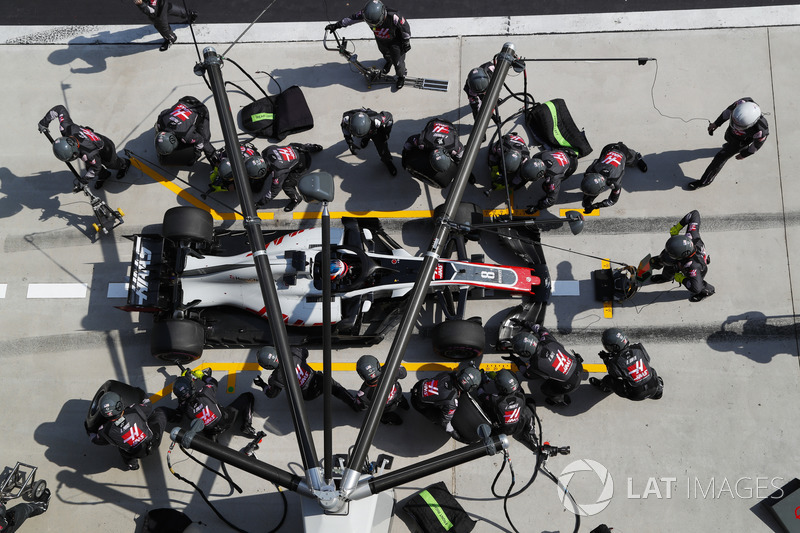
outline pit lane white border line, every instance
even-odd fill
[[[470,36],[514,36],[519,35],[716,29],[800,25],[800,5],[737,8],[674,10],[644,12],[473,18],[419,19],[411,20],[413,38],[463,37]],[[151,44],[162,41],[153,28],[143,22],[139,25],[73,26],[0,26],[0,44],[66,44],[77,45],[100,44]],[[240,43],[318,41],[322,39],[326,22],[292,23],[257,23],[240,39]],[[194,24],[195,36],[201,45],[233,42],[249,25],[244,24]],[[371,34],[365,24],[347,29],[346,36],[350,39],[371,39]],[[180,44],[191,44],[191,35],[187,25],[174,25]],[[336,13],[341,17],[350,13]]]
[[[87,293],[88,287],[87,283],[32,283],[28,285],[27,296],[28,299],[51,299],[74,298],[85,298]]]
[[[0,284],[0,298],[5,298],[6,296],[7,284]]]

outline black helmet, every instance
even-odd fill
[[[490,77],[484,68],[480,67],[472,69],[468,75],[467,81],[467,85],[470,90],[475,93],[482,93],[486,91],[490,82]]]
[[[233,179],[233,172],[232,165],[229,159],[225,159],[219,164],[218,169],[220,178],[226,181]]]
[[[517,333],[512,339],[512,348],[515,353],[523,357],[529,358],[534,356],[536,352],[538,344],[538,338],[532,333],[522,331],[524,332]]]
[[[477,388],[481,381],[481,374],[479,370],[472,366],[467,366],[457,372],[456,377],[456,387],[463,392],[468,392]]]
[[[602,334],[602,343],[605,349],[609,352],[615,354],[619,353],[627,347],[629,343],[628,339],[620,329],[616,328],[608,328]]]
[[[695,251],[695,246],[690,236],[685,234],[683,235],[676,235],[669,238],[665,245],[665,248],[669,256],[674,260],[682,260],[691,257]]]
[[[260,366],[265,369],[273,370],[279,367],[279,360],[275,346],[266,345],[268,346],[262,346],[257,352],[257,359]]]
[[[267,167],[265,162],[263,158],[259,155],[254,155],[247,158],[245,162],[245,166],[248,176],[252,178],[260,178],[264,177],[267,173]]]
[[[445,172],[450,168],[452,161],[443,148],[437,148],[430,153],[429,160],[431,166],[436,173],[441,173]]]
[[[118,393],[108,391],[100,398],[99,405],[100,412],[103,416],[109,419],[117,418],[123,411],[122,399]]]
[[[506,150],[504,156],[504,164],[506,173],[512,173],[516,172],[519,168],[521,164],[522,160],[522,155],[520,151],[516,150]]]
[[[580,188],[583,193],[590,196],[598,196],[606,187],[606,180],[600,173],[586,173],[583,178]]]
[[[173,384],[173,392],[179,401],[183,401],[187,400],[193,396],[194,390],[192,380],[186,376],[182,376],[177,378]]]
[[[56,157],[60,160],[66,162],[75,160],[79,156],[78,141],[72,137],[60,137],[53,142],[53,151]]]
[[[503,394],[510,394],[516,392],[519,388],[519,382],[515,375],[509,369],[502,369],[495,375],[495,383],[499,391]]]
[[[171,132],[158,132],[155,139],[155,145],[157,153],[161,155],[170,155],[178,146],[178,141],[176,136]]]
[[[386,16],[386,9],[383,3],[379,0],[370,0],[365,6],[362,11],[364,20],[369,26],[378,26],[383,22]]]
[[[363,380],[371,383],[377,380],[380,375],[381,369],[378,359],[371,355],[363,355],[357,360],[356,367],[357,373]]]
[[[546,170],[546,165],[541,159],[535,158],[530,158],[522,165],[521,174],[522,178],[527,181],[536,181],[544,177]]]
[[[359,111],[350,118],[349,127],[351,135],[358,138],[362,138],[368,134],[371,126],[371,121],[366,113]]]

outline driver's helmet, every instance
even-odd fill
[[[55,140],[53,144],[53,151],[55,156],[60,160],[66,162],[72,161],[78,158],[79,154],[79,143],[75,138],[67,136],[68,137],[61,137]]]
[[[173,384],[172,390],[179,402],[182,402],[190,399],[194,393],[194,388],[191,379],[185,375],[177,378]]]
[[[267,173],[267,167],[263,158],[259,155],[254,155],[247,158],[245,162],[245,166],[247,173],[250,178],[263,178]]]
[[[349,130],[352,136],[359,138],[363,138],[369,133],[371,125],[371,121],[369,117],[366,113],[359,111],[350,118],[349,125]]]
[[[104,417],[110,419],[115,419],[122,413],[123,409],[122,399],[118,393],[108,391],[99,399],[99,410]]]
[[[371,355],[363,355],[357,360],[356,367],[357,372],[361,379],[368,383],[374,383],[379,378],[381,371],[380,363],[377,358]]]
[[[596,173],[586,173],[583,178],[580,187],[583,193],[589,196],[598,196],[606,187],[606,181],[602,174]]]
[[[437,148],[430,153],[429,160],[431,166],[436,173],[440,173],[447,172],[453,162],[443,148]]]
[[[349,270],[349,266],[343,260],[339,259],[332,259],[330,265],[330,277],[331,281],[343,279]]]
[[[602,344],[607,351],[613,354],[618,354],[628,346],[629,342],[627,338],[621,330],[617,328],[607,328],[602,334]]]
[[[167,132],[161,131],[156,135],[155,142],[156,152],[161,155],[170,155],[178,146],[178,142],[177,138],[173,132]]]
[[[495,383],[499,391],[503,394],[511,394],[519,390],[519,382],[515,375],[509,369],[502,369],[495,375]]]
[[[387,13],[386,8],[380,0],[370,0],[363,9],[363,17],[365,22],[371,27],[378,26],[384,21]]]
[[[275,347],[271,345],[261,346],[257,352],[257,361],[261,367],[267,370],[273,370],[279,367],[279,359]]]
[[[490,77],[484,68],[480,67],[472,69],[468,75],[467,82],[467,86],[473,93],[482,94],[487,90],[490,82]]]

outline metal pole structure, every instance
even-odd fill
[[[486,130],[508,71],[515,57],[514,44],[506,42],[497,57],[496,67],[475,125],[470,135],[458,174],[452,184],[441,221],[435,221],[437,227],[428,251],[424,255],[424,259],[406,310],[384,366],[381,379],[374,399],[354,445],[354,449],[343,475],[341,486],[341,495],[345,500],[349,498],[358,485],[361,467],[364,463],[379,423],[389,393],[395,379],[418,315],[423,304],[433,276],[434,270],[447,239],[450,229],[448,223],[454,216],[461,200],[480,147],[480,141]]]
[[[221,125],[227,154],[232,164],[236,187],[244,217],[244,225],[250,242],[259,283],[267,311],[268,322],[281,365],[289,377],[294,366],[288,341],[288,337],[283,320],[275,283],[270,266],[261,227],[261,220],[254,205],[240,148],[221,72],[223,58],[217,54],[213,47],[207,47],[204,51],[204,62],[195,68],[195,72],[201,75],[204,70],[209,75],[211,88]],[[322,488],[319,465],[307,416],[298,380],[294,379],[286,379],[286,392],[308,486],[314,491]]]
[[[330,219],[328,208],[328,202],[324,202],[322,214],[322,263],[320,270],[322,279],[323,301],[323,410],[324,448],[323,455],[324,479],[327,484],[333,483],[332,468],[332,388],[331,326],[331,280],[329,271],[331,260]]]

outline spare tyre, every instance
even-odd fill
[[[106,420],[99,411],[101,397],[107,392],[115,392],[121,397],[123,405],[127,406],[140,403],[146,398],[146,392],[140,388],[136,387],[114,380],[108,380],[98,389],[93,398],[88,411],[84,424],[87,433],[96,433],[99,427]]]

